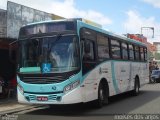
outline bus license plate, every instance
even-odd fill
[[[4,92],[2,90],[2,86],[0,86],[0,93]]]
[[[40,101],[48,101],[48,97],[42,96],[37,96],[37,100]]]

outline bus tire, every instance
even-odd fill
[[[101,108],[104,104],[108,104],[108,96],[109,98],[108,86],[106,84],[102,84],[102,81],[99,85],[98,90],[98,99],[95,101],[94,106],[97,108]]]
[[[136,96],[140,93],[140,89],[139,91],[140,88],[138,76],[137,78],[136,76],[134,86],[133,95]]]

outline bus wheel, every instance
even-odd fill
[[[140,86],[139,85],[139,81],[137,77],[136,76],[135,81],[133,93],[134,96],[137,96],[139,94],[140,90],[139,91]]]
[[[108,104],[108,95],[109,97],[107,86],[103,84],[102,85],[102,81],[99,85],[98,92],[98,98],[95,102],[95,104],[94,104],[96,108],[101,108],[104,104]]]

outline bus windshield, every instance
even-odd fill
[[[20,40],[20,45],[21,49],[20,54],[21,57],[20,58],[21,63],[20,66],[21,68],[34,67],[40,67],[42,70],[42,64],[47,63],[49,63],[51,68],[52,69],[48,72],[63,72],[72,71],[80,67],[79,47],[77,37],[74,35],[55,35],[57,36],[47,37],[37,38],[33,38],[22,40]]]

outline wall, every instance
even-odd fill
[[[10,38],[17,38],[18,36],[20,27],[29,23],[41,21],[47,20],[51,20],[52,19],[52,15],[48,13],[47,13],[37,10],[18,4],[12,2],[8,2],[7,5],[7,37]]]
[[[6,29],[7,25],[7,21],[6,23],[7,19],[7,12],[4,10],[0,9],[0,38],[5,38],[7,33],[6,34],[7,31],[7,27]]]
[[[29,23],[37,22],[42,21],[55,19],[59,19],[64,18],[57,15],[52,14],[44,12],[28,7],[18,4],[8,1],[7,6],[7,37],[10,38],[18,38],[19,31],[20,27]]]

